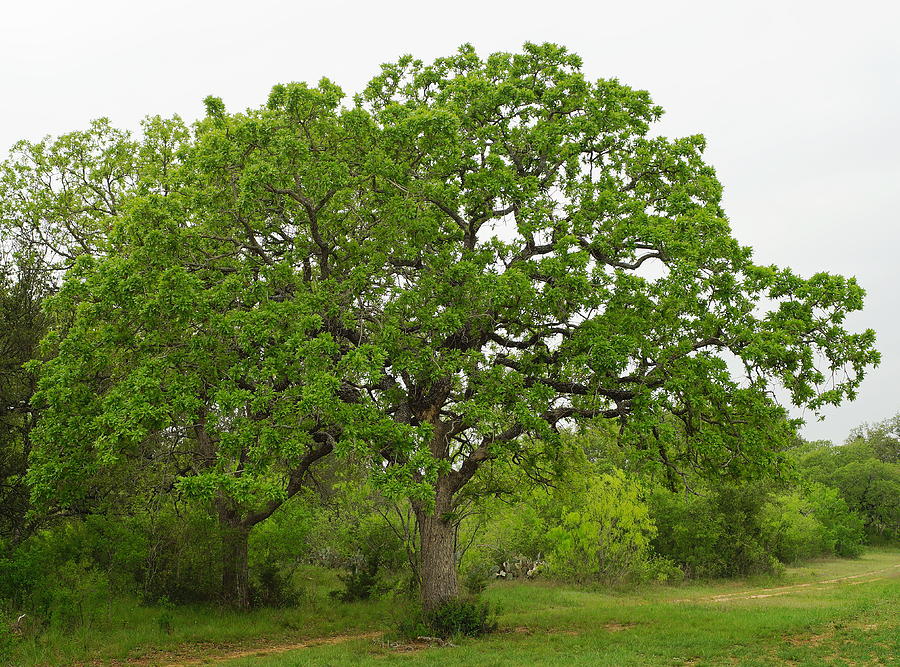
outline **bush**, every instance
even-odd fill
[[[378,557],[373,556],[365,559],[361,563],[357,562],[352,563],[348,572],[338,576],[344,586],[343,590],[331,591],[331,597],[344,602],[351,602],[368,599],[372,596],[377,584],[377,577],[380,564]]]
[[[464,587],[470,595],[476,596],[480,594],[486,589],[490,582],[491,576],[491,566],[483,562],[473,562],[462,574],[462,579]]]
[[[164,597],[157,602],[161,610],[159,615],[157,618],[157,623],[160,630],[166,634],[171,635],[173,631],[174,613],[173,615],[174,606],[168,598]]]
[[[763,487],[753,484],[724,484],[710,490],[703,496],[674,493],[661,488],[656,489],[650,499],[652,512],[657,528],[652,544],[657,554],[672,561],[682,568],[688,577],[726,577],[775,573],[778,568],[778,562],[767,549],[764,543],[762,525],[762,511],[769,494]]]
[[[820,484],[812,484],[806,494],[813,514],[822,525],[824,530],[824,541],[829,551],[836,555],[846,557],[857,557],[861,554],[865,540],[865,528],[864,519],[850,509],[849,505],[841,496],[839,490]]]
[[[539,562],[546,547],[546,535],[550,526],[545,514],[549,515],[551,506],[558,509],[546,493],[536,492],[521,495],[516,503],[509,504],[493,499],[485,503],[484,514],[487,519],[476,548],[470,550],[464,558],[463,565],[465,572],[472,566],[469,561],[489,563],[489,567],[503,568],[504,563],[513,563],[519,561]],[[461,536],[462,543],[469,536]]]
[[[498,628],[497,609],[488,602],[474,597],[447,600],[437,608],[427,612],[421,610],[401,621],[398,630],[401,636],[407,639],[416,639],[423,636],[431,636],[445,639],[456,636],[476,637],[493,632]]]
[[[772,554],[785,563],[791,563],[823,555],[836,555],[846,557],[857,557],[861,552],[865,536],[863,520],[849,509],[848,505],[840,496],[838,490],[818,483],[811,483],[802,488],[773,498],[764,508],[762,516],[763,538]]]
[[[108,615],[108,604],[111,599],[109,581],[105,573],[96,570],[86,561],[67,563],[38,583],[32,594],[29,607],[40,617],[48,621],[51,627],[63,630],[89,627],[102,617]]]
[[[14,622],[12,617],[6,613],[0,612],[0,660],[7,659],[15,646],[17,638],[11,629]]]
[[[564,578],[579,581],[595,579],[613,581],[628,578],[641,578],[640,573],[647,568],[650,558],[650,541],[657,532],[647,505],[642,498],[642,489],[638,484],[627,479],[620,470],[591,477],[580,507],[576,510],[564,510],[559,524],[547,533],[547,561],[550,572]]]
[[[216,600],[220,594],[221,580],[222,547],[220,530],[217,520],[203,508],[187,508],[179,515],[166,512],[158,514],[146,527],[148,546],[139,581],[140,591],[145,600],[151,602],[164,598],[176,603],[201,602]]]
[[[809,501],[798,490],[774,498],[764,506],[761,516],[761,529],[766,546],[770,553],[784,563],[794,563],[823,554],[831,552],[823,525],[814,515]]]
[[[394,567],[403,562],[401,541],[381,516],[367,516],[348,532],[353,549],[347,563],[348,573],[338,576],[344,585],[344,590],[331,592],[332,597],[347,602],[368,599],[377,593],[384,592],[389,588],[381,583],[379,575],[383,569]]]
[[[312,499],[299,494],[280,507],[278,511],[265,521],[255,526],[250,534],[248,548],[251,601],[254,606],[285,607],[297,605],[306,593],[304,589],[295,585],[295,574],[302,564],[309,561],[311,547],[310,536],[315,526],[317,508]]]
[[[862,520],[851,511],[835,489],[814,483],[775,496],[758,484],[725,484],[709,490],[706,496],[686,496],[659,489],[652,496],[653,515],[657,523],[658,533],[653,542],[656,552],[682,566],[691,577],[727,577],[757,574],[777,574],[785,563],[792,563],[823,555],[854,556],[860,553],[864,536]]]
[[[635,580],[642,582],[650,582],[676,584],[684,582],[685,577],[685,573],[683,569],[670,558],[658,557],[653,557],[647,561],[643,566],[635,572]]]
[[[175,602],[215,600],[220,584],[220,544],[216,522],[207,512],[189,509],[180,515],[164,510],[151,518],[147,516],[127,517],[89,516],[83,519],[72,519],[40,531],[0,558],[0,597],[32,610],[42,608],[41,616],[56,603],[50,600],[51,592],[61,600],[65,595],[62,587],[71,568],[82,568],[89,578],[96,575],[104,578],[103,587],[111,594],[135,594],[149,602],[165,597]],[[80,585],[76,578],[71,580],[74,587]]]
[[[900,465],[897,461],[897,440],[890,432],[896,432],[898,422],[896,418],[880,425],[858,429],[853,440],[842,446],[810,442],[798,456],[798,464],[807,479],[836,488],[848,507],[861,518],[869,541],[887,543],[900,538]]]
[[[288,607],[297,604],[302,596],[300,591],[296,590],[292,584],[290,573],[285,573],[274,561],[256,566],[255,570],[251,570],[250,595],[253,606],[278,607]]]

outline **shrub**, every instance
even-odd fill
[[[537,562],[546,547],[546,535],[550,525],[545,515],[551,514],[551,506],[558,513],[558,506],[551,502],[547,494],[542,492],[532,492],[516,498],[517,502],[509,504],[496,500],[485,503],[484,514],[488,519],[479,540],[478,547],[468,552],[464,561],[464,568],[468,569],[469,565],[466,561],[485,561],[494,567],[501,568],[503,564],[527,560]]]
[[[762,526],[763,538],[771,553],[783,562],[790,563],[822,555],[835,555],[847,557],[854,557],[860,555],[864,538],[863,520],[849,509],[848,505],[840,496],[838,490],[818,483],[810,483],[803,488],[772,498],[763,509]]]
[[[564,578],[580,581],[599,579],[609,581],[635,577],[645,568],[650,558],[650,541],[657,531],[642,496],[642,489],[638,484],[627,479],[620,470],[595,476],[590,479],[581,508],[563,511],[560,523],[547,533],[547,561],[550,572]]]
[[[8,658],[14,647],[17,639],[16,635],[12,632],[13,619],[6,613],[0,612],[0,660]]]
[[[809,500],[797,491],[775,497],[765,505],[761,514],[761,531],[768,551],[783,563],[795,563],[812,557],[831,552],[824,525],[814,516]]]
[[[487,587],[491,578],[491,566],[485,563],[476,561],[471,564],[462,572],[462,580],[466,590],[471,595],[476,596],[482,593]]]
[[[436,609],[426,613],[424,617],[427,625],[436,636],[445,638],[457,635],[475,637],[495,631],[498,625],[496,610],[489,602],[475,598],[461,598],[445,602]]]
[[[672,559],[663,557],[653,557],[645,562],[643,566],[635,572],[635,579],[641,582],[651,582],[675,584],[682,583],[685,578],[685,571],[676,563]]]
[[[157,623],[160,630],[166,634],[171,635],[173,630],[173,624],[174,618],[173,614],[174,606],[165,596],[158,601],[158,603],[161,609],[160,614],[157,618]]]
[[[395,567],[403,561],[403,549],[401,541],[381,516],[367,516],[347,532],[353,549],[347,563],[347,573],[339,576],[344,586],[343,590],[331,592],[332,597],[347,602],[368,599],[378,592],[384,592],[385,588],[381,584],[379,574],[385,568]]]
[[[86,561],[66,563],[55,572],[48,575],[36,585],[30,600],[30,608],[41,617],[48,621],[51,627],[66,630],[92,626],[96,620],[108,613],[108,603],[110,599],[109,581],[105,573],[96,570]]]
[[[769,495],[764,488],[755,484],[724,484],[709,490],[703,496],[674,493],[658,487],[651,496],[650,502],[657,531],[651,543],[657,555],[669,559],[681,567],[689,577],[722,577],[770,574],[778,569],[778,561],[767,550],[763,540],[762,509]]]
[[[344,602],[351,602],[368,599],[372,596],[377,584],[377,576],[380,564],[379,559],[375,555],[358,562],[352,562],[348,572],[338,576],[345,587],[341,590],[331,591],[331,597]]]
[[[252,604],[256,606],[277,607],[287,607],[297,604],[302,596],[300,592],[293,587],[290,574],[282,570],[276,562],[268,562],[257,566],[251,573],[251,579],[250,583]]]
[[[475,597],[448,600],[432,611],[418,611],[402,620],[398,628],[399,634],[406,639],[414,639],[424,636],[432,636],[444,639],[456,636],[476,637],[495,631],[498,627],[496,607],[485,601]]]
[[[218,523],[204,508],[185,508],[180,515],[162,511],[147,527],[149,545],[140,577],[140,591],[144,598],[150,602],[165,598],[177,603],[196,602],[216,600],[220,594],[221,580],[221,552],[222,546]]]
[[[849,505],[841,496],[839,490],[820,484],[812,484],[806,493],[812,511],[817,520],[822,524],[824,530],[825,542],[830,552],[842,557],[857,557],[861,554],[865,540],[864,519],[850,509]]]
[[[842,446],[834,446],[830,444],[812,443],[799,453],[798,463],[806,478],[836,488],[848,507],[862,519],[867,537],[871,542],[889,542],[900,538],[900,465],[897,461],[897,440],[889,432],[896,428],[896,420],[871,427],[858,429],[853,440]]]

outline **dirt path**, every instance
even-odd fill
[[[313,638],[302,641],[276,644],[236,647],[221,647],[213,654],[198,655],[188,650],[180,654],[176,652],[162,652],[143,657],[110,663],[110,667],[192,667],[200,665],[212,665],[230,660],[246,657],[263,657],[305,648],[335,644],[364,639],[374,639],[381,636],[383,632],[367,632],[365,633],[336,635],[331,637]]]
[[[694,602],[726,602],[739,600],[765,598],[790,594],[807,590],[821,590],[833,585],[850,585],[867,583],[882,579],[900,576],[900,564],[895,564],[886,568],[835,578],[778,587],[755,589],[731,593],[684,599],[672,600],[677,603]]]

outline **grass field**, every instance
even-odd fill
[[[788,570],[783,578],[648,587],[627,591],[587,591],[543,583],[499,583],[488,589],[486,597],[500,606],[501,631],[482,640],[461,639],[443,647],[424,642],[404,643],[390,641],[390,629],[405,609],[392,601],[338,605],[315,597],[300,609],[262,610],[239,616],[204,606],[171,611],[171,634],[164,631],[159,608],[109,609],[110,616],[75,635],[44,634],[40,640],[22,642],[13,658],[12,665],[221,665],[226,667],[317,665],[395,664],[528,665],[900,665],[900,550],[871,550],[857,560],[827,560]]]

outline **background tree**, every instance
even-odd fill
[[[829,442],[806,443],[799,448],[796,454],[798,468],[807,479],[836,488],[849,506],[863,518],[869,538],[879,541],[890,541],[900,536],[900,464],[891,460],[895,455],[897,442],[889,431],[897,419],[893,418],[873,426],[864,425],[856,429],[844,445],[836,446]]]
[[[70,132],[57,138],[47,137],[37,142],[21,141],[14,145],[7,160],[0,166],[0,216],[6,240],[21,249],[29,249],[41,268],[57,281],[79,255],[98,255],[103,249],[111,220],[115,219],[132,192],[137,181],[139,144],[128,133],[112,127],[107,119],[97,119],[87,130]],[[163,121],[147,121],[152,126]]]
[[[44,278],[28,257],[19,256],[0,266],[0,509],[0,546],[15,545],[27,536],[35,524],[27,519],[29,493],[25,481],[28,458],[32,447],[31,434],[37,416],[29,403],[35,388],[35,377],[23,368],[24,364],[33,358],[39,341],[46,329],[45,318],[41,312],[41,299],[48,289]]]
[[[208,99],[209,118],[198,126],[193,144],[182,148],[175,162],[164,162],[160,150],[147,150],[130,199],[110,221],[104,254],[78,257],[49,308],[60,324],[48,341],[53,358],[41,367],[42,381],[36,404],[45,408],[31,480],[36,498],[50,500],[71,494],[71,502],[112,469],[151,456],[175,471],[177,489],[211,504],[222,529],[222,597],[240,606],[249,605],[248,542],[250,531],[302,488],[313,465],[343,442],[378,441],[382,421],[394,432],[397,428],[360,399],[360,389],[381,366],[381,356],[369,346],[351,345],[335,334],[328,315],[334,311],[334,289],[348,290],[330,274],[337,263],[320,254],[315,273],[311,267],[312,245],[330,218],[328,178],[344,179],[336,161],[309,149],[307,141],[340,142],[342,126],[334,110],[338,98],[327,83],[318,91],[299,86],[277,91],[270,107],[248,115],[227,115],[218,100]],[[309,187],[297,199],[258,184],[278,171],[283,161],[290,162],[291,188]]]
[[[887,464],[900,464],[900,414],[872,425],[866,423],[854,429],[848,438],[848,444],[861,441],[871,448],[876,458]]]

